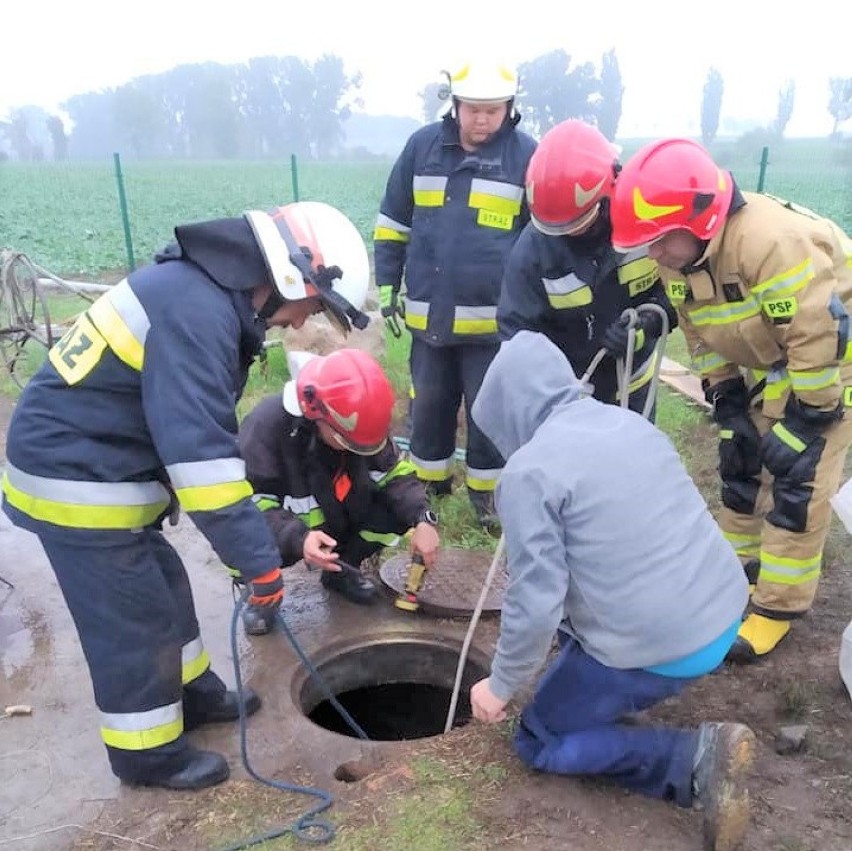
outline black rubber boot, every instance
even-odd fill
[[[179,765],[172,771],[166,770],[151,776],[122,780],[130,785],[143,786],[152,786],[180,790],[194,790],[206,788],[222,782],[229,778],[229,767],[224,757],[215,752],[201,750],[188,746],[180,755]]]
[[[477,491],[469,490],[468,494],[477,516],[477,519],[481,527],[490,533],[499,533],[500,529],[500,522],[496,512],[493,492],[489,491]]]
[[[245,633],[251,636],[265,635],[272,631],[274,624],[276,611],[268,606],[260,606],[249,603],[247,603],[242,612],[242,617]]]
[[[188,692],[184,692],[184,731],[190,731],[204,724],[230,722],[239,719],[239,699],[236,691],[230,691],[223,692],[215,698],[198,696]],[[249,688],[244,688],[243,693],[246,716],[250,716],[259,710],[261,706],[261,699],[255,691]]]
[[[357,568],[343,562],[337,562],[342,569],[338,572],[323,570],[321,576],[321,583],[325,587],[340,594],[351,602],[362,605],[369,605],[376,600],[378,593],[377,589],[373,582],[369,579]]]

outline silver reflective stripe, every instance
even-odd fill
[[[542,278],[542,282],[547,293],[551,295],[564,295],[575,291],[587,286],[574,272],[568,275],[557,279]]]
[[[312,496],[296,498],[288,495],[283,497],[283,507],[295,514],[300,515],[304,515],[319,507],[317,500]]]
[[[50,478],[33,475],[20,470],[7,462],[6,471],[10,484],[27,495],[54,502],[99,506],[146,506],[160,502],[168,501],[168,493],[160,482],[120,482],[116,483],[83,481]]]
[[[162,726],[180,721],[182,717],[183,707],[182,700],[174,703],[143,712],[125,713],[101,713],[102,726],[112,730],[124,732],[140,732],[150,730]]]
[[[377,482],[381,481],[389,472],[384,472],[373,470],[369,470],[369,476],[372,481]]]
[[[203,643],[200,636],[183,645],[181,652],[183,666],[195,662],[204,651]]]
[[[238,482],[246,479],[245,462],[239,458],[221,458],[204,461],[184,462],[165,466],[166,470],[176,489],[214,485],[230,482]]]
[[[487,180],[479,178],[474,178],[471,182],[470,194],[484,194],[508,199],[514,201],[521,202],[523,195],[523,187],[502,182]]]
[[[436,460],[424,460],[410,453],[410,460],[418,467],[422,468],[423,470],[440,471],[446,470],[449,466],[454,457],[452,455],[445,459],[434,461]]]
[[[647,247],[632,250],[620,256],[618,263],[619,266],[624,266],[635,261],[635,260],[642,259],[648,256],[648,251]]]
[[[414,191],[443,191],[447,185],[448,179],[446,176],[414,176],[412,185]]]
[[[474,307],[468,306],[457,306],[454,313],[455,320],[496,320],[497,306],[478,306]]]
[[[486,469],[479,469],[468,466],[467,469],[467,477],[485,481],[496,481],[502,472],[502,468]]]
[[[428,316],[429,307],[430,303],[425,301],[417,301],[406,298],[405,301],[405,305],[406,315]]]
[[[145,310],[125,278],[111,289],[108,293],[109,300],[135,338],[143,349],[151,324]]]
[[[382,213],[379,213],[376,221],[376,227],[383,227],[402,233],[410,233],[411,227],[403,224]]]

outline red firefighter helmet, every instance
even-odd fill
[[[526,191],[533,224],[540,231],[548,235],[568,235],[581,231],[594,220],[602,200],[611,194],[616,175],[618,162],[616,149],[597,128],[575,119],[560,122],[543,136],[528,165],[526,176]]]
[[[289,362],[298,369],[293,380],[287,382],[284,391],[284,407],[290,413],[327,424],[334,431],[334,436],[341,448],[362,455],[374,455],[383,449],[388,439],[394,402],[393,389],[379,363],[367,352],[356,349],[344,348],[323,356],[306,356],[302,353],[293,353]]]
[[[719,168],[701,145],[689,139],[673,138],[644,145],[628,162],[619,175],[611,202],[611,215],[613,227],[612,242],[616,248],[627,250],[646,245],[675,230],[685,229],[701,240],[710,240],[723,226],[733,193],[733,181],[730,173]]]

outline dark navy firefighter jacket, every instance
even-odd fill
[[[177,227],[176,242],[153,264],[136,271],[98,299],[49,352],[48,360],[24,389],[8,431],[6,473],[3,480],[4,510],[14,523],[38,534],[88,534],[93,545],[110,542],[109,529],[115,533],[160,523],[175,497],[225,564],[236,566],[248,581],[280,565],[280,555],[264,519],[252,501],[252,493],[238,449],[235,406],[243,390],[251,361],[260,352],[265,330],[251,306],[251,289],[268,281],[265,265],[247,223],[240,218]]]
[[[600,216],[590,232],[579,237],[547,236],[528,223],[507,260],[497,315],[500,339],[507,340],[523,329],[545,334],[566,356],[578,377],[582,375],[601,346],[602,333],[627,308],[650,302],[665,308],[671,329],[677,326],[677,316],[664,291],[655,262],[642,250],[621,255],[611,247],[608,209],[605,203]],[[594,397],[605,402],[615,401],[617,393],[615,360],[608,356],[600,362],[590,380],[594,387]],[[648,339],[643,348],[634,354],[631,393],[643,386],[653,377],[655,339]]]
[[[410,137],[389,176],[374,235],[376,285],[400,290],[404,272],[406,291],[405,308],[406,324],[414,335],[436,346],[462,342],[496,342],[496,313],[504,262],[519,233],[530,218],[524,194],[525,171],[536,144],[531,137],[515,129],[516,119],[508,118],[490,140],[473,152],[464,151],[459,140],[459,127],[449,114],[441,121],[423,127]]]

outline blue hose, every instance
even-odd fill
[[[239,719],[241,760],[248,774],[256,781],[273,788],[319,798],[320,802],[290,824],[252,837],[240,843],[228,846],[220,851],[240,851],[290,833],[297,839],[311,844],[324,844],[333,840],[336,829],[326,820],[316,817],[330,807],[334,800],[331,794],[321,789],[291,784],[262,777],[252,767],[248,758],[246,743],[246,722],[244,692],[237,641],[238,619],[250,592],[246,587],[236,601],[231,621],[230,638],[240,715]],[[299,657],[326,697],[360,739],[367,740],[368,736],[336,698],[322,676],[310,661],[287,624],[279,610],[275,617]]]

